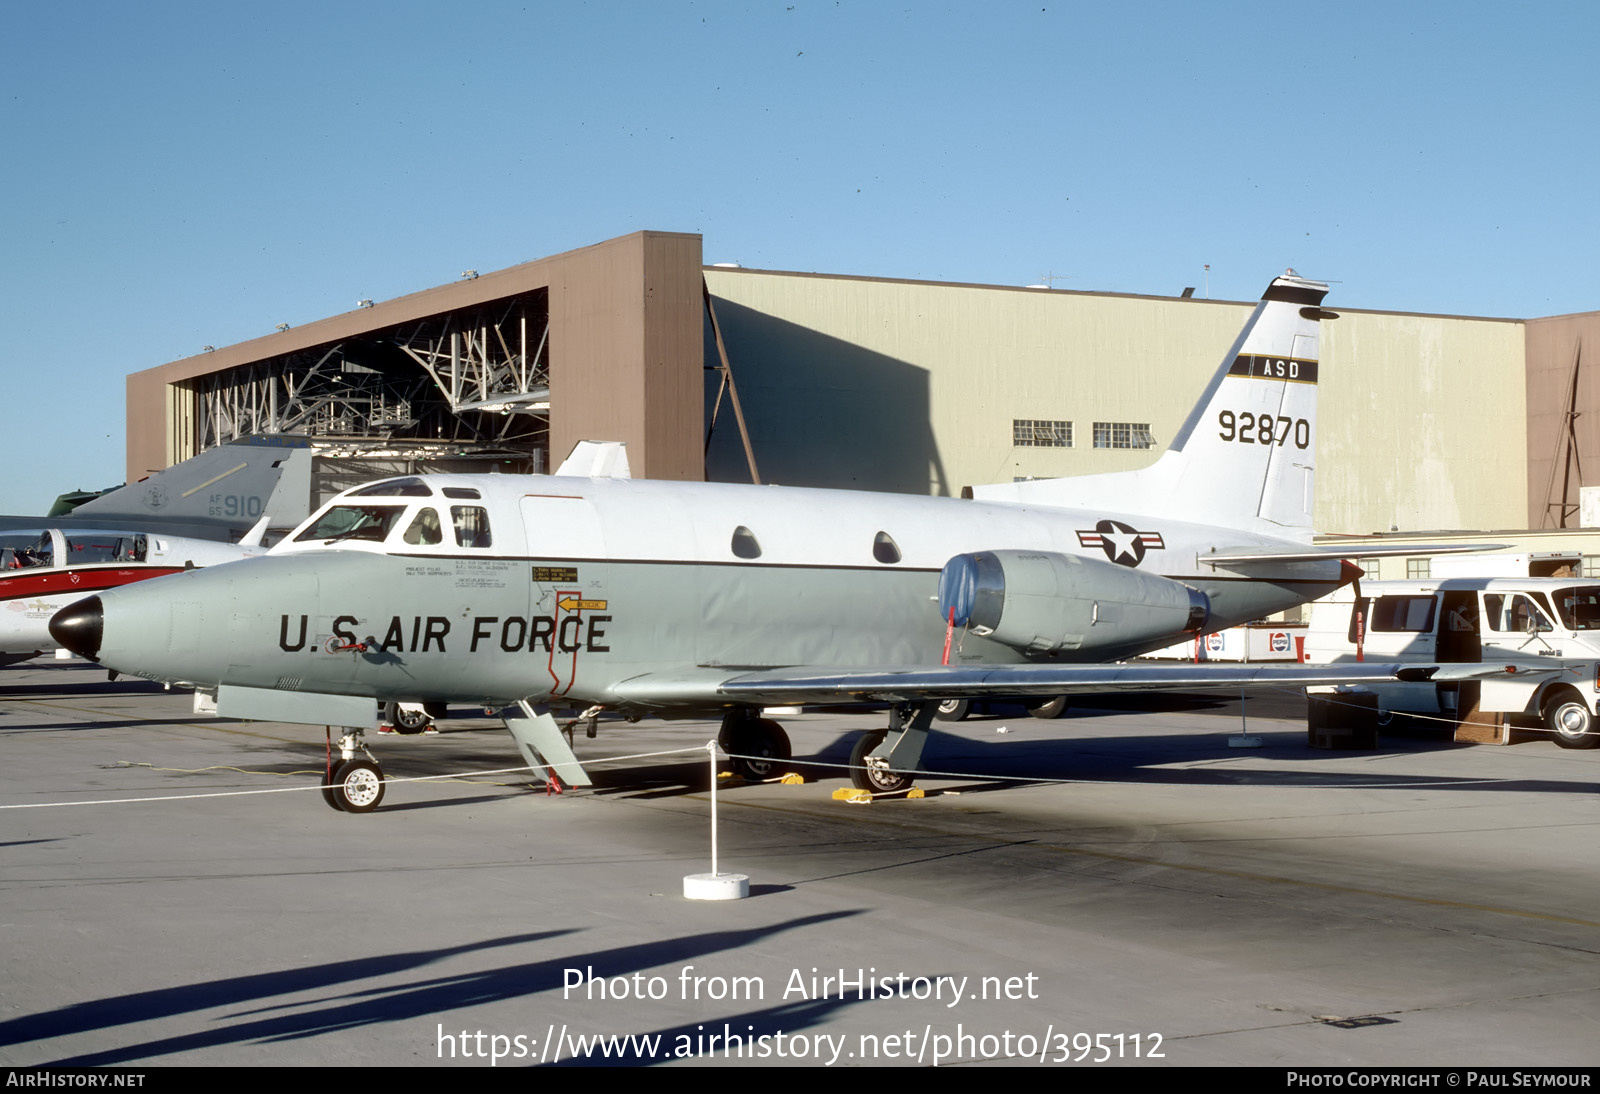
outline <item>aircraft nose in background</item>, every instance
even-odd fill
[[[104,612],[100,596],[93,596],[84,600],[73,603],[54,615],[48,625],[52,637],[62,646],[90,661],[97,661],[102,641]]]

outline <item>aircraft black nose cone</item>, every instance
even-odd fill
[[[94,596],[74,603],[55,614],[49,622],[49,630],[54,639],[62,646],[90,661],[97,661],[102,640],[103,626],[103,610],[101,598]]]

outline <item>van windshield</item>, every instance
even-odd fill
[[[1567,587],[1555,590],[1551,595],[1563,624],[1570,630],[1600,630],[1600,585]]]

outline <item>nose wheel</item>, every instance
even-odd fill
[[[328,764],[322,787],[322,794],[326,803],[337,811],[360,814],[373,811],[382,801],[385,791],[385,781],[381,768],[362,743],[360,730],[352,730],[340,738],[339,755],[335,757],[330,743]],[[358,748],[367,755],[366,759],[355,758],[355,752]]]

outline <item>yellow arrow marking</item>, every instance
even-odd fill
[[[608,601],[604,600],[582,600],[574,598],[568,598],[558,601],[558,605],[561,609],[569,611],[574,610],[603,610],[607,608]]]

